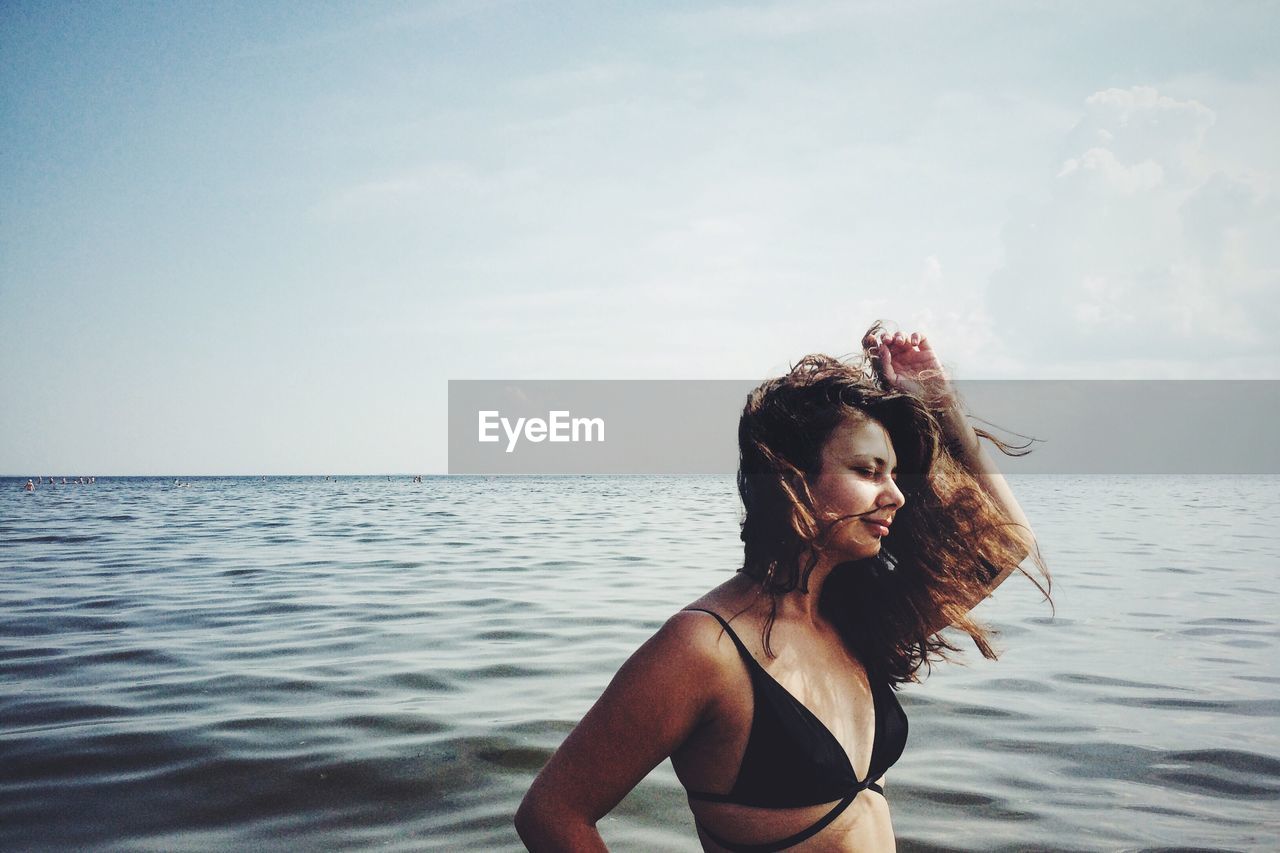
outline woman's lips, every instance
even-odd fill
[[[888,526],[882,523],[864,519],[864,523],[866,523],[876,531],[877,531],[880,536],[887,536],[890,531]]]

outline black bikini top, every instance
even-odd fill
[[[807,806],[840,801],[829,813],[804,831],[769,844],[740,845],[721,840],[702,826],[702,830],[725,849],[736,851],[762,851],[783,849],[814,835],[833,820],[866,788],[883,793],[876,781],[898,760],[904,750],[908,728],[906,716],[889,684],[871,682],[874,712],[874,740],[867,777],[859,781],[847,753],[827,727],[762,667],[725,620],[717,613],[699,608],[689,608],[714,616],[733,640],[749,672],[752,683],[754,708],[751,730],[735,782],[727,794],[689,791],[688,798],[694,800],[778,808]]]

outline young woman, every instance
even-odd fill
[[[979,440],[982,435],[1008,454],[1011,448],[970,425],[927,339],[917,334],[887,333],[876,323],[863,339],[864,361],[856,366],[825,356],[806,356],[785,376],[767,381],[749,396],[740,421],[738,487],[744,506],[745,563],[736,575],[675,614],[624,664],[607,689],[539,774],[516,814],[516,829],[530,850],[605,850],[595,824],[668,755],[686,790],[704,850],[713,851],[829,850],[888,851],[896,846],[885,794],[885,774],[906,745],[907,721],[892,689],[956,648],[937,633],[948,626],[967,632],[986,657],[994,657],[983,629],[966,615],[1028,557],[1044,572],[1027,518]]]

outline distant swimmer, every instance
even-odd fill
[[[35,492],[35,485],[32,479],[28,479],[24,487],[25,491],[30,492]]]

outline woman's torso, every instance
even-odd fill
[[[769,610],[768,599],[758,595],[749,579],[739,575],[689,605],[687,609],[706,609],[724,618],[752,657],[782,689],[817,719],[816,729],[828,731],[842,749],[857,779],[868,783],[880,780],[867,779],[876,738],[875,698],[864,668],[847,650],[834,629],[790,617],[788,608],[781,607],[769,641],[776,658],[764,654],[762,632]],[[752,732],[758,688],[740,650],[726,631],[719,639],[727,686],[717,697],[712,714],[671,757],[678,777],[690,792],[728,793],[735,787]],[[827,816],[843,799],[834,793],[832,801],[789,808],[689,799],[706,850],[722,849],[707,833],[727,841],[751,844],[771,842],[802,832]],[[852,802],[818,832],[788,850],[890,851],[895,847],[887,802],[881,793],[869,788],[854,792]],[[700,614],[717,632],[722,629],[711,614]]]

